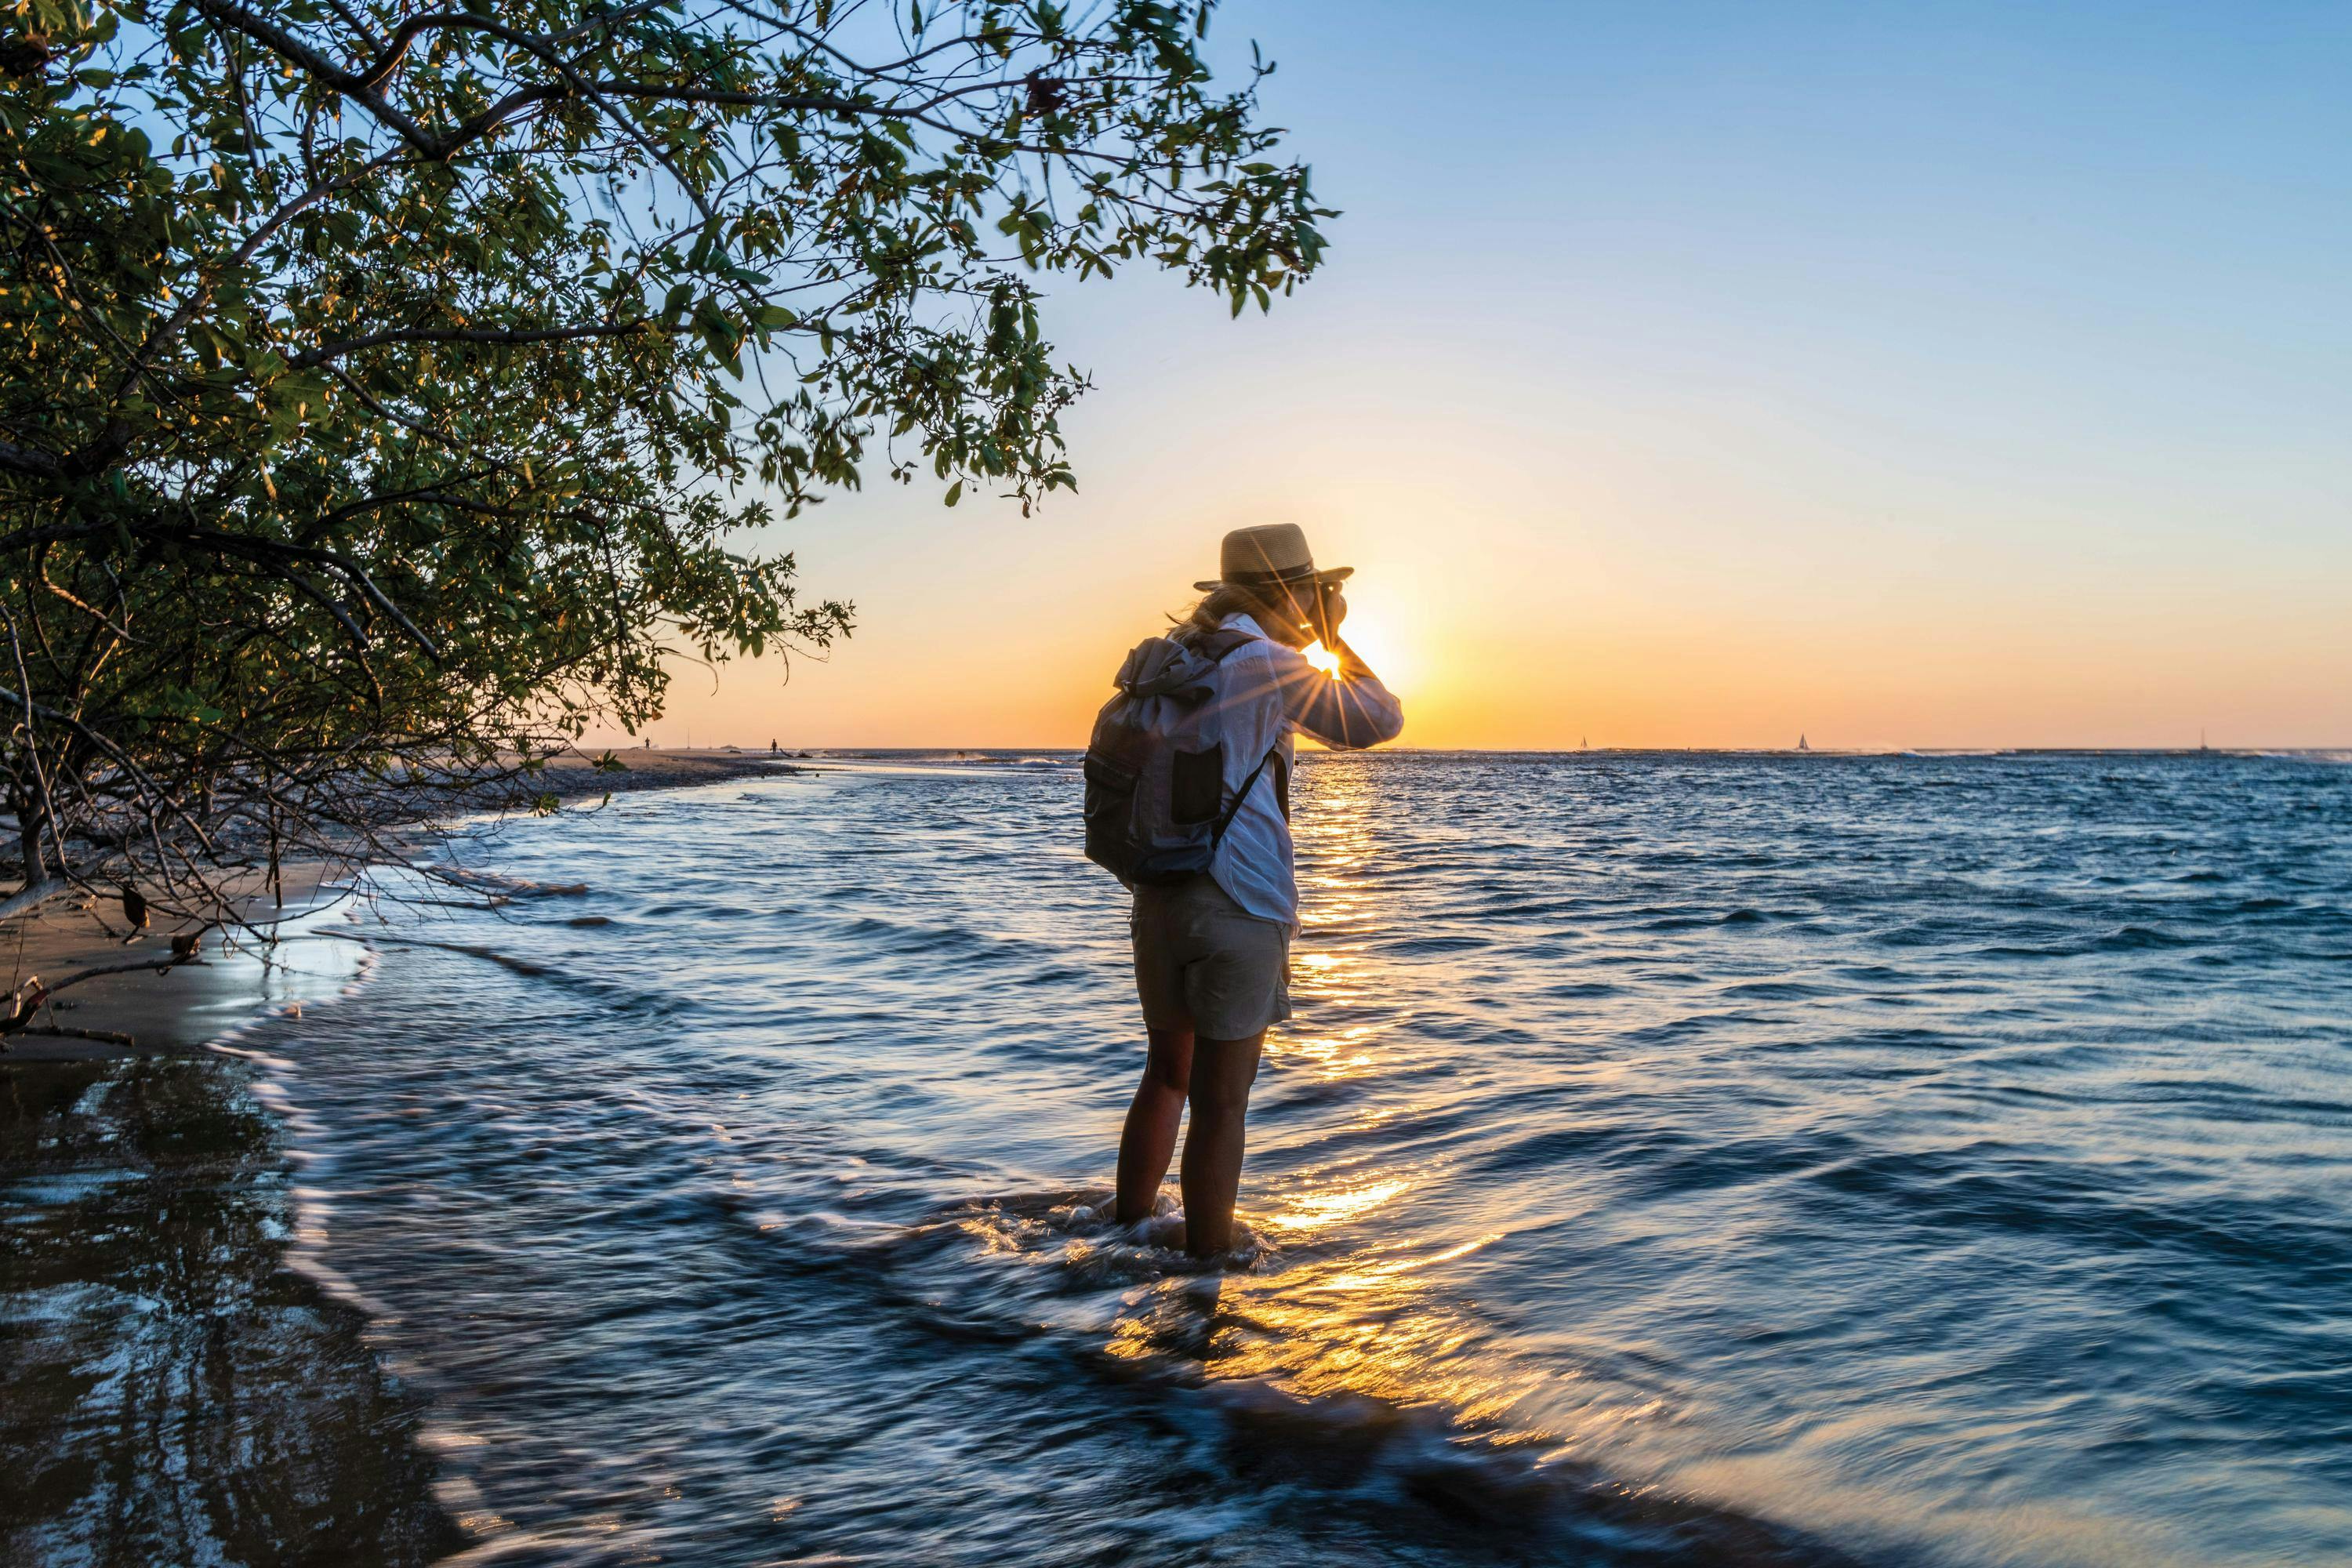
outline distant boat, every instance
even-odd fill
[[[1808,742],[1804,734],[1801,732],[1801,736],[1796,750],[1801,752],[1809,752],[1810,748]]]
[[[1589,738],[1580,737],[1580,750],[1589,750]]]

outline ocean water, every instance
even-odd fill
[[[1252,1106],[1244,1260],[1203,1273],[1167,1248],[1169,1220],[1124,1235],[1103,1219],[1117,1122],[1141,1061],[1118,889],[1076,852],[1076,773],[1067,758],[856,763],[515,826],[474,863],[584,894],[368,915],[383,960],[352,995],[244,1037],[291,1132],[304,1264],[365,1311],[378,1355],[426,1402],[425,1438],[478,1562],[559,1563],[2273,1564],[2352,1562],[2352,768],[2312,758],[1394,755],[1308,759],[1295,791],[1308,931],[1296,949],[1297,1019],[1272,1037]]]

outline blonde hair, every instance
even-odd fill
[[[1246,614],[1257,618],[1271,613],[1260,597],[1245,587],[1227,584],[1209,591],[1181,621],[1181,625],[1202,630],[1215,630],[1226,617],[1235,614]]]

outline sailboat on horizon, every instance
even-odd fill
[[[1800,739],[1795,749],[1798,752],[1805,752],[1811,750],[1806,735],[1801,731]]]

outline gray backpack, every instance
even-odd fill
[[[1230,655],[1254,639],[1248,633],[1225,629],[1204,631],[1187,628],[1141,642],[1128,655],[1115,679],[1118,692],[1098,714],[1085,760],[1085,847],[1087,857],[1131,885],[1174,884],[1208,870],[1225,832],[1260,775],[1279,758],[1279,745],[1267,751],[1228,803],[1225,797],[1221,666]]]

